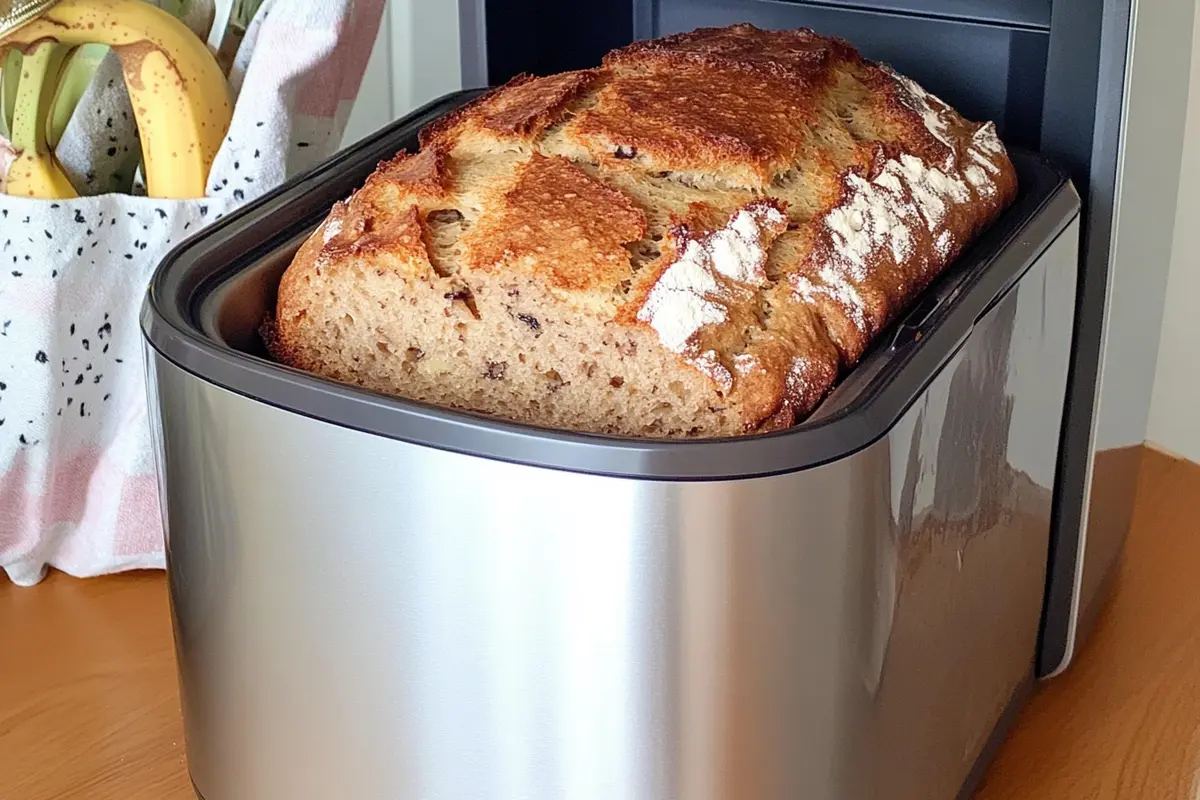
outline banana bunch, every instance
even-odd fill
[[[78,194],[54,153],[104,60],[114,53],[119,60],[140,143],[122,170],[131,180],[140,160],[148,196],[183,200],[204,196],[209,171],[231,121],[232,103],[225,76],[203,38],[214,23],[212,0],[63,0],[37,18],[0,39],[0,132],[9,138],[18,155],[9,170],[4,190],[8,195],[65,200]]]

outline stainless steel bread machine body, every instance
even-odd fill
[[[436,102],[187,242],[158,270],[143,313],[189,767],[198,793],[207,800],[350,797],[391,799],[858,800],[951,798],[967,792],[1033,674],[1048,571],[1051,506],[1071,344],[1079,236],[1079,201],[1066,177],[1036,156],[1015,153],[1023,190],[1016,204],[927,293],[807,422],[790,431],[738,440],[695,442],[632,441],[547,431],[427,407],[342,386],[270,363],[255,336],[288,257],[327,211],[425,123],[471,96],[467,92]]]

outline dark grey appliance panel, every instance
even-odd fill
[[[861,0],[764,0],[755,0],[765,5],[806,5],[810,7],[825,6],[834,8],[869,9],[933,18],[950,19],[1036,29],[1049,29],[1053,0],[874,0],[868,3]],[[670,4],[665,0],[642,0],[638,5],[642,6],[641,21],[649,20],[660,9]]]
[[[745,21],[769,29],[811,28],[823,34],[845,38],[870,59],[887,62],[927,87],[936,87],[935,93],[970,119],[993,120],[1007,144],[1033,148],[1039,147],[1043,101],[1042,92],[1050,36],[1045,28],[1029,28],[977,23],[953,18],[908,15],[867,9],[792,2],[746,2],[742,0],[659,0],[634,31],[637,40],[688,31],[701,27],[720,27]]]

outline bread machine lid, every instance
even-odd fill
[[[273,303],[284,254],[320,224],[334,203],[355,191],[381,162],[403,148],[415,149],[418,130],[478,94],[467,90],[437,100],[219,221],[175,248],[155,272],[142,311],[142,325],[148,344],[163,357],[195,377],[279,409],[371,434],[449,451],[555,469],[644,479],[711,480],[746,478],[803,470],[848,456],[885,436],[967,339],[974,326],[1028,270],[1079,212],[1079,199],[1064,173],[1037,155],[1017,150],[1010,151],[1022,188],[1015,204],[958,259],[876,343],[807,421],[783,432],[728,439],[678,440],[637,439],[550,430],[432,406],[341,384],[274,363],[252,347],[235,345],[216,322],[219,315],[238,317],[252,329]]]

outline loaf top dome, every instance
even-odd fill
[[[772,32],[740,24],[644,41],[609,53],[600,67],[543,77],[520,76],[427,127],[418,150],[383,163],[354,196],[336,206],[284,276],[271,340],[273,352],[286,363],[379,390],[547,425],[634,435],[727,435],[779,428],[806,416],[883,328],[1016,197],[1016,175],[992,124],[973,123],[888,66],[865,60],[850,44],[803,29]],[[424,326],[450,326],[424,337],[411,318],[418,307]],[[640,380],[683,386],[661,396]],[[553,333],[572,347],[548,347],[544,337]]]

